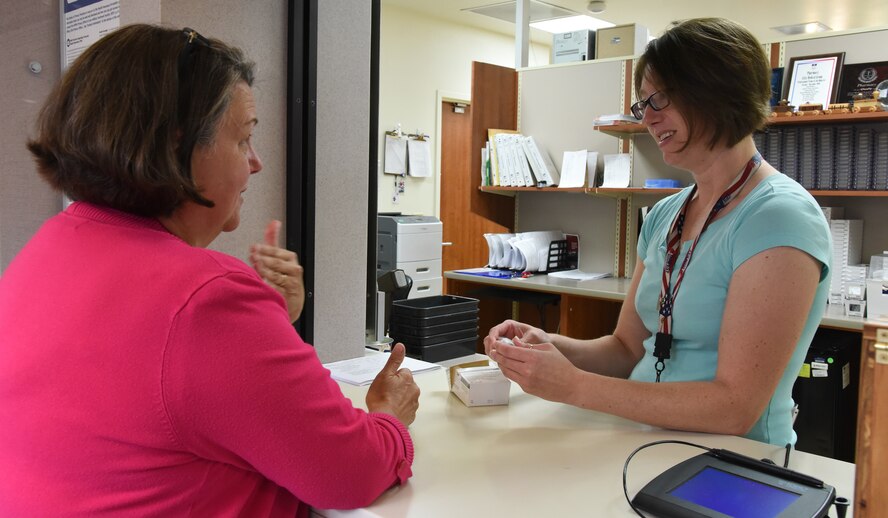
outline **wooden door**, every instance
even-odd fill
[[[440,215],[443,225],[443,240],[453,244],[443,248],[442,271],[485,266],[488,258],[488,250],[483,234],[511,232],[514,226],[514,198],[481,192],[481,149],[484,145],[488,129],[517,129],[517,75],[514,69],[474,62],[473,69],[472,100],[463,113],[454,112],[452,103],[444,101],[442,106],[441,149],[441,172]],[[446,278],[443,292],[450,293]]]
[[[476,259],[474,239],[483,239],[477,230],[479,224],[474,219],[468,205],[472,187],[466,174],[470,169],[471,105],[466,105],[463,110],[458,110],[453,102],[443,101],[441,108],[442,119],[441,130],[441,218],[443,225],[443,241],[452,244],[442,249],[442,270],[446,271],[483,265],[479,263],[472,264]],[[445,294],[447,289],[445,278]]]

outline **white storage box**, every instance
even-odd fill
[[[477,406],[508,405],[511,383],[502,373],[498,367],[484,366],[478,367],[457,368],[450,390],[467,406]]]
[[[876,279],[868,279],[866,293],[867,303],[866,307],[867,313],[867,318],[874,319],[888,320],[888,280]]]

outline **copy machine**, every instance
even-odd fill
[[[412,215],[379,215],[377,230],[377,277],[391,270],[401,269],[413,279],[413,287],[408,295],[408,299],[438,295],[442,295],[442,223],[436,217]]]

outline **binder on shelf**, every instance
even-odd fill
[[[548,154],[542,149],[532,137],[522,135],[514,130],[507,130],[489,129],[489,150],[488,157],[491,169],[490,179],[487,185],[507,187],[547,187],[557,185],[559,176],[558,171]]]
[[[834,165],[832,183],[832,188],[838,190],[850,190],[854,165],[854,127],[847,125],[836,127],[835,134],[835,150]]]
[[[553,162],[547,152],[540,147],[532,136],[525,136],[522,141],[522,145],[534,176],[538,187],[544,187],[556,185],[558,182],[558,172]]]
[[[852,190],[869,190],[872,188],[873,158],[873,130],[870,128],[865,128],[855,127],[855,147],[854,168],[851,187]]]
[[[490,152],[491,174],[491,185],[496,186],[511,186],[511,178],[505,176],[506,172],[503,167],[504,161],[501,152],[501,143],[505,140],[497,135],[506,134],[512,134],[517,133],[517,130],[494,129],[488,129],[488,137],[491,144]]]
[[[826,190],[833,189],[832,177],[835,164],[835,128],[831,127],[817,127],[817,168],[816,183],[817,189]]]
[[[817,137],[816,128],[809,126],[799,128],[799,137],[798,182],[805,188],[811,190],[817,189]]]
[[[779,171],[783,171],[782,148],[782,131],[778,128],[769,128],[765,135],[765,144],[767,160]]]
[[[874,132],[873,153],[873,189],[878,190],[888,190],[888,131],[882,131]]]
[[[799,149],[798,128],[792,127],[782,129],[783,136],[782,141],[782,149],[783,163],[782,172],[794,180],[798,181],[800,180],[798,163],[799,159]]]

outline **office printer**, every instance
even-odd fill
[[[438,295],[442,295],[442,222],[435,217],[414,215],[382,215],[378,215],[377,255],[377,277],[391,270],[401,269],[413,279],[413,287],[408,295],[408,299]]]

